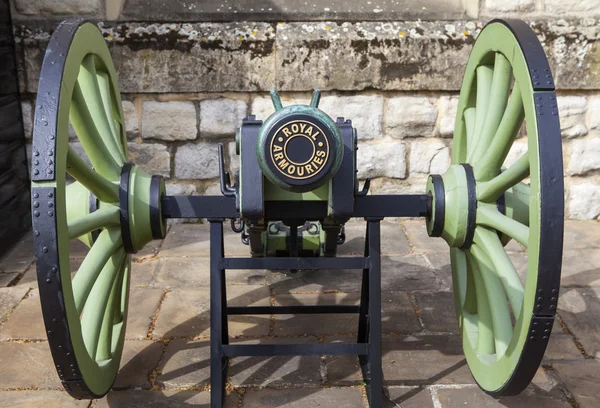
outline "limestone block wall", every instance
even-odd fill
[[[305,2],[276,0],[233,1],[177,0],[164,7],[164,0],[12,0],[27,135],[31,135],[33,106],[43,54],[53,28],[61,19],[84,15],[99,25],[109,45],[119,74],[131,158],[151,172],[167,177],[170,194],[219,194],[217,144],[224,143],[229,153],[228,164],[234,172],[238,165],[233,142],[236,128],[247,113],[265,119],[273,110],[267,91],[276,86],[281,92],[284,104],[308,103],[313,88],[323,89],[321,108],[333,117],[342,116],[352,120],[359,133],[359,178],[371,177],[373,193],[422,193],[428,173],[442,173],[450,163],[450,151],[458,93],[469,52],[484,23],[496,17],[519,17],[530,23],[548,54],[556,82],[564,146],[566,214],[573,219],[597,219],[600,215],[600,42],[600,0],[460,0],[407,2],[337,0]],[[507,160],[515,160],[528,148],[525,138],[519,138]]]

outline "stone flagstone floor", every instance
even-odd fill
[[[495,399],[480,391],[469,373],[460,345],[454,313],[448,251],[444,241],[427,237],[422,220],[407,220],[382,223],[383,287],[384,374],[387,398],[384,407],[582,407],[600,407],[600,227],[597,222],[566,222],[563,276],[558,318],[544,362],[530,386],[519,396]],[[209,321],[208,226],[200,224],[174,224],[163,242],[154,242],[134,257],[127,336],[122,367],[112,392],[99,401],[74,401],[62,389],[51,360],[42,320],[30,235],[24,238],[0,263],[0,407],[209,407]],[[231,362],[228,406],[245,408],[308,407],[362,408],[367,407],[356,357],[310,356],[306,357],[236,358]],[[357,304],[359,297],[360,271],[301,272],[294,274],[271,271],[231,271],[227,272],[229,305]],[[274,316],[236,316],[229,318],[232,343],[324,343],[354,340],[357,323],[355,315]],[[348,242],[339,249],[343,256],[362,253],[364,222],[354,222],[347,227]],[[239,236],[228,231],[225,241],[227,255],[247,255],[247,247],[240,243]],[[509,245],[516,268],[523,268],[525,256],[517,245]],[[80,248],[74,251],[72,265],[77,266],[85,252]]]

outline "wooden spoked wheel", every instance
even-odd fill
[[[554,84],[547,60],[535,34],[524,22],[515,20],[495,20],[488,24],[479,35],[469,58],[460,95],[453,142],[452,165],[444,175],[431,177],[427,183],[432,212],[426,223],[430,234],[444,238],[450,246],[454,297],[464,352],[473,376],[482,389],[493,395],[509,395],[519,393],[529,384],[541,362],[553,324],[559,291],[563,238],[564,196],[561,138]],[[505,246],[511,239],[525,247],[526,267],[519,275]],[[528,150],[515,161],[507,162],[507,155],[521,133]]]
[[[52,36],[43,62],[36,104],[32,156],[32,215],[36,261],[42,308],[50,347],[58,373],[66,389],[76,398],[97,398],[107,393],[115,379],[121,358],[125,334],[131,262],[130,253],[142,247],[155,236],[150,226],[151,185],[160,191],[163,186],[161,179],[153,178],[127,162],[127,148],[120,97],[115,70],[101,32],[92,24],[76,20],[61,23]],[[70,261],[73,246],[77,239],[90,248],[77,270],[71,270]],[[69,143],[69,122],[75,131],[81,150]]]

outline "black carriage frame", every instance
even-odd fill
[[[244,356],[325,355],[358,355],[370,406],[374,408],[382,407],[383,389],[381,299],[381,252],[380,221],[387,217],[422,217],[427,214],[428,200],[427,195],[375,195],[356,197],[353,218],[365,218],[366,230],[364,257],[224,257],[224,220],[240,218],[234,197],[206,196],[166,196],[162,198],[162,215],[168,218],[207,218],[210,225],[210,346],[211,408],[220,408],[224,406],[229,361],[231,357]],[[226,271],[237,269],[319,270],[330,269],[334,270],[347,269],[362,270],[360,305],[243,306],[227,306]],[[228,317],[235,315],[296,314],[333,314],[358,314],[357,343],[331,344],[285,344],[229,345]],[[301,213],[303,219],[312,220],[324,219],[327,215],[327,202],[295,202],[282,201],[270,203],[268,219],[277,220],[295,218]]]

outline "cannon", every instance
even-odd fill
[[[225,169],[222,146],[219,151],[222,196],[167,196],[163,177],[149,175],[128,160],[122,108],[115,70],[105,40],[95,25],[78,19],[61,23],[51,37],[41,71],[36,104],[31,169],[33,234],[42,311],[52,356],[65,389],[75,398],[98,398],[109,392],[117,373],[123,348],[128,307],[131,255],[152,240],[164,238],[168,218],[206,218],[210,226],[211,408],[222,407],[229,357],[244,355],[359,355],[371,408],[382,407],[381,295],[380,221],[386,217],[423,217],[429,236],[442,238],[449,246],[455,304],[464,353],[470,370],[482,390],[493,395],[519,394],[530,382],[542,360],[553,325],[559,290],[563,239],[564,195],[560,125],[553,79],[544,51],[531,28],[520,20],[494,20],[487,24],[476,40],[467,63],[458,104],[450,168],[443,174],[429,176],[423,195],[369,195],[369,179],[360,187],[357,175],[357,132],[349,118],[332,119],[318,108],[320,92],[315,91],[309,105],[283,106],[276,91],[271,92],[275,112],[263,121],[251,115],[243,119],[235,139],[241,170],[232,177]],[[297,271],[323,269],[362,269],[361,305],[233,307],[226,305],[226,269],[280,269]],[[280,313],[356,313],[359,324],[356,344],[229,345],[227,316],[239,314],[275,314]],[[336,257],[336,248],[345,242],[344,223],[355,217],[366,219],[364,257]],[[224,223],[227,219],[249,247],[249,257],[225,257],[223,238]],[[526,247],[527,264],[518,274],[505,249],[512,240]],[[507,155],[517,137],[527,138],[527,150],[516,162],[506,164]],[[69,259],[77,239],[90,248],[79,268],[71,268]],[[69,123],[73,127],[82,148],[69,144]]]

